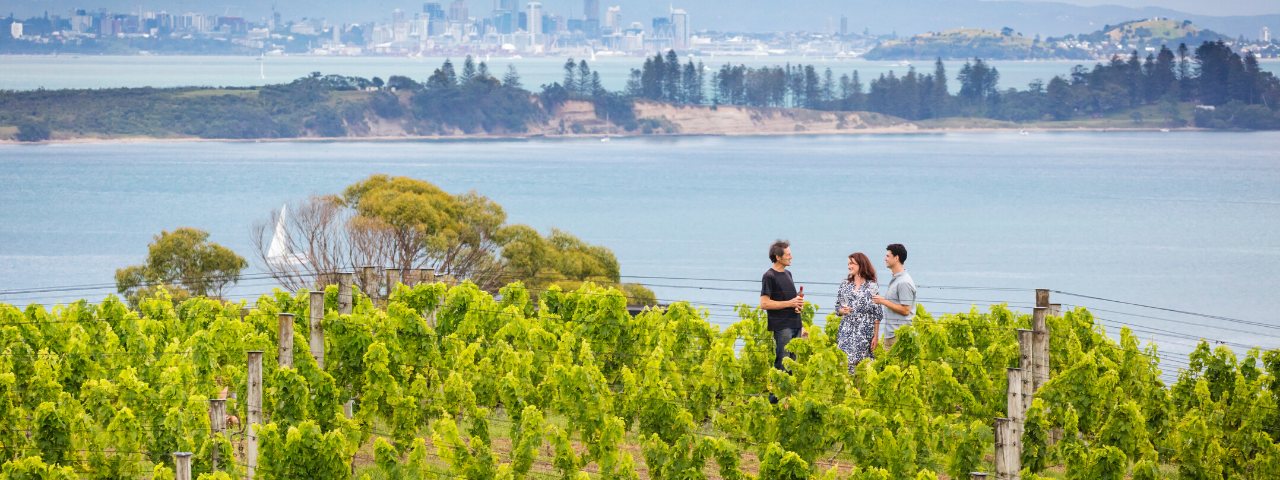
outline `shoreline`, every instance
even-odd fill
[[[80,138],[58,139],[35,142],[23,142],[6,139],[0,140],[0,145],[30,146],[45,145],[164,143],[249,143],[368,142],[473,141],[487,142],[498,141],[522,141],[552,139],[578,140],[611,138],[624,139],[648,138],[717,137],[752,137],[856,135],[863,135],[976,133],[980,134],[1008,132],[1049,133],[1160,132],[1164,129],[1158,127],[1108,128],[1082,127],[1047,128],[1040,127],[1022,128],[911,128],[914,124],[909,123],[899,127],[878,128],[837,132],[823,131],[716,133],[597,134],[590,133],[570,134],[495,135],[487,134],[418,136],[414,135],[382,136],[315,137],[253,139],[211,139],[195,137],[175,138],[135,137],[113,138]],[[1214,131],[1212,129],[1184,127],[1169,129],[1166,133]],[[1241,132],[1255,132],[1252,130],[1241,130]]]

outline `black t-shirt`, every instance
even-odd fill
[[[775,301],[788,301],[798,296],[790,271],[778,272],[770,267],[764,274],[762,280],[761,296],[766,296]],[[777,310],[766,310],[768,319],[768,331],[776,331],[788,328],[802,328],[802,323],[800,313],[796,312],[792,306]]]

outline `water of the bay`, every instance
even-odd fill
[[[99,284],[88,290],[0,295],[0,301],[21,305],[101,298],[112,291],[114,269],[141,263],[152,235],[184,225],[209,230],[214,240],[252,259],[250,226],[286,202],[337,191],[373,173],[410,176],[435,183],[450,192],[478,191],[504,205],[510,222],[565,229],[590,242],[608,246],[618,255],[625,280],[650,284],[663,301],[683,299],[710,306],[714,323],[732,322],[731,304],[757,302],[759,277],[768,267],[766,248],[777,237],[793,241],[795,277],[824,313],[830,311],[848,253],[864,251],[881,267],[882,286],[889,280],[880,260],[888,243],[904,243],[909,250],[907,268],[921,288],[920,301],[932,312],[952,312],[1003,301],[1026,313],[1034,300],[1031,290],[991,290],[1044,288],[1259,323],[1263,325],[1185,315],[1054,293],[1054,303],[1089,306],[1113,335],[1125,323],[1166,352],[1186,354],[1195,338],[1222,340],[1242,353],[1246,346],[1279,347],[1280,280],[1280,133],[1160,132],[1016,133],[747,137],[619,138],[605,144],[597,140],[334,142],[183,142],[0,146],[0,290]],[[232,292],[236,298],[255,295],[273,288],[269,281],[249,280]],[[717,281],[642,277],[722,279]]]
[[[0,89],[18,90],[80,88],[214,86],[249,86],[285,83],[313,72],[386,79],[392,75],[404,75],[423,82],[446,59],[427,57],[374,57],[276,56],[264,58],[236,56],[119,56],[60,55],[56,56],[0,56]],[[691,59],[714,70],[727,63],[752,67],[806,64],[817,67],[820,73],[828,67],[836,77],[858,71],[865,86],[872,78],[891,72],[901,76],[914,66],[921,74],[933,72],[933,61],[919,61],[906,65],[896,61],[872,61],[814,56],[702,56],[681,58],[682,63]],[[1038,80],[1046,83],[1056,75],[1067,76],[1074,65],[1082,65],[1091,68],[1096,61],[990,61],[1001,73],[999,87],[1025,89],[1030,82]],[[489,57],[488,65],[494,75],[501,77],[509,64],[515,66],[526,88],[537,89],[540,85],[563,81],[565,57],[533,57],[527,58]],[[643,67],[643,57],[599,57],[588,61],[591,68],[600,73],[603,85],[612,91],[624,88],[630,69]],[[944,64],[953,83],[951,92],[958,91],[954,78],[965,61],[949,61]],[[1280,61],[1263,60],[1260,65],[1265,70],[1280,74]],[[453,57],[452,62],[460,68],[461,58]]]

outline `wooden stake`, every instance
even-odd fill
[[[1050,299],[1049,300],[1049,295],[1050,291],[1047,289],[1036,289],[1035,293],[1036,303],[1035,307],[1041,307],[1048,308]]]
[[[1062,317],[1062,304],[1050,304],[1048,308],[1048,316]]]
[[[338,313],[341,315],[351,315],[352,311],[352,294],[353,274],[348,272],[338,273],[338,284],[339,288],[338,297]]]
[[[278,363],[280,367],[293,367],[293,338],[294,314],[290,313],[280,313],[278,316],[279,327],[278,350]]]
[[[1030,407],[1034,391],[1033,367],[1034,361],[1034,347],[1033,343],[1034,331],[1025,329],[1018,329],[1017,332],[1020,351],[1021,391],[1022,397],[1021,404],[1022,412],[1026,412]]]
[[[434,269],[421,269],[419,272],[420,277],[420,281],[426,283],[436,283],[436,275]]]
[[[971,480],[986,480],[988,476],[988,474],[986,473],[976,472],[972,472],[970,473],[971,477]]]
[[[318,368],[324,369],[324,344],[323,327],[322,323],[325,312],[325,292],[310,292],[310,306],[309,341],[310,353],[315,360]]]
[[[1033,309],[1032,325],[1033,329],[1033,378],[1032,393],[1036,392],[1043,384],[1049,380],[1050,372],[1050,354],[1049,350],[1050,334],[1046,321],[1047,308],[1037,307]]]
[[[254,478],[258,458],[258,433],[255,426],[261,424],[262,418],[263,397],[262,386],[262,351],[249,351],[248,355],[247,378],[247,401],[248,419],[247,428],[246,463],[248,478]]]
[[[362,280],[363,284],[361,288],[362,292],[373,302],[375,306],[378,305],[374,302],[378,290],[377,285],[378,282],[376,273],[377,267],[375,266],[365,266],[363,269]]]
[[[191,480],[191,459],[192,453],[188,452],[173,452],[175,468],[175,480]]]
[[[211,437],[223,437],[226,426],[226,412],[225,399],[210,399],[209,413],[211,425]],[[212,444],[211,457],[211,469],[217,472],[220,462],[220,450],[219,443],[215,442]]]
[[[1008,464],[1008,457],[1007,450],[1013,449],[1012,438],[1014,433],[1011,427],[1012,421],[1007,418],[996,418],[994,421],[994,450],[993,465],[997,480],[1008,480],[1013,478],[1010,474],[1012,466]]]
[[[395,286],[402,283],[401,269],[388,268],[386,271],[386,299],[389,303],[389,299],[394,290]]]
[[[1016,368],[1007,368],[1007,413],[1009,420],[1015,423],[1023,423],[1025,416],[1025,411],[1022,407],[1023,395],[1022,388],[1023,384],[1022,379],[1022,369]]]

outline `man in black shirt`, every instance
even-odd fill
[[[789,356],[795,360],[795,354],[787,351],[786,346],[792,339],[802,336],[807,337],[807,332],[804,332],[800,314],[797,310],[803,306],[804,300],[799,297],[790,272],[785,269],[791,265],[792,257],[788,241],[778,240],[769,248],[769,256],[774,265],[763,274],[760,302],[760,307],[767,312],[769,331],[773,332],[775,343],[775,368],[783,370],[783,358]]]

